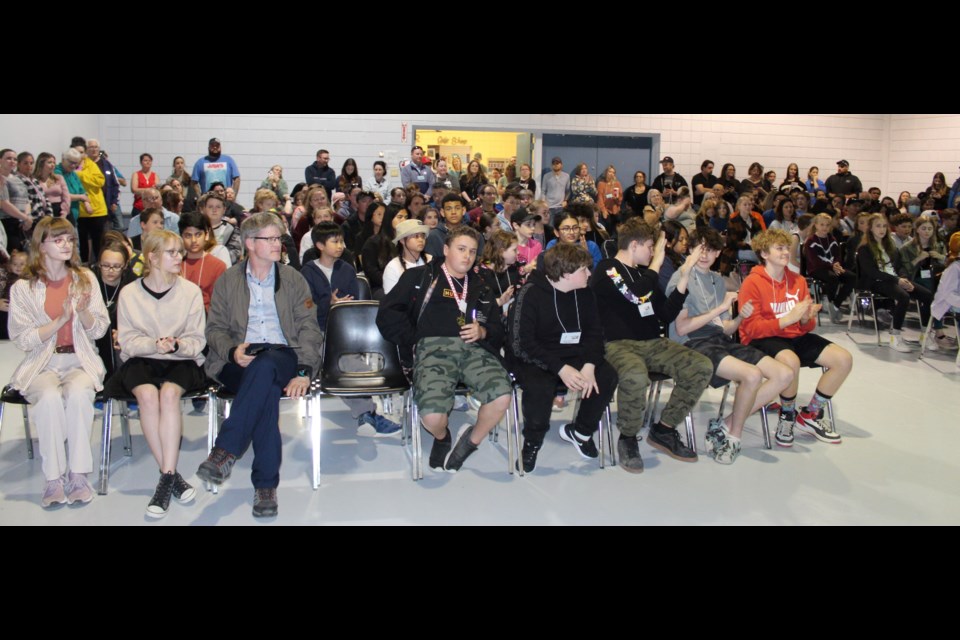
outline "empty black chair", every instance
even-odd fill
[[[358,275],[357,277],[359,289],[359,293],[356,300],[361,301],[369,301],[373,299],[370,283],[364,275]]]
[[[410,385],[402,369],[396,345],[383,338],[375,322],[380,303],[367,300],[359,300],[335,304],[331,307],[327,322],[319,384],[319,389],[322,394],[345,397],[381,396],[406,393],[410,389]],[[313,465],[313,486],[315,490],[319,484],[320,464],[320,415],[322,402],[317,401],[317,415],[312,423],[311,434]],[[379,357],[381,368],[371,371],[352,372],[341,369],[341,358],[358,354],[371,354],[373,362]],[[418,440],[419,434],[415,424],[414,431]]]
[[[34,459],[34,452],[27,407],[29,404],[19,391],[8,385],[4,387],[0,396],[0,429],[2,429],[2,423],[4,412],[4,408],[6,404],[22,405],[24,427],[27,447],[27,455],[28,459]]]

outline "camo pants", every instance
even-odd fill
[[[709,383],[713,374],[713,365],[707,357],[666,338],[651,340],[617,340],[606,343],[605,358],[616,370],[619,377],[617,426],[622,435],[637,436],[641,428],[646,407],[646,394],[651,381],[649,373],[653,372],[667,375],[675,381],[675,387],[661,415],[661,422],[673,428],[681,423],[687,414],[696,404]]]
[[[455,390],[459,381],[463,383],[483,405],[512,392],[512,386],[506,371],[495,356],[477,344],[466,344],[460,337],[427,337],[417,343],[413,376],[414,384],[414,396],[420,415],[439,414],[449,414],[453,407]]]

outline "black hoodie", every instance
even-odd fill
[[[586,363],[598,365],[603,362],[604,355],[603,334],[595,295],[591,289],[586,288],[564,293],[555,289],[540,270],[533,272],[520,290],[510,311],[510,341],[514,356],[524,362],[530,363],[556,374],[567,364],[579,369]],[[561,335],[565,332],[581,332],[579,344],[561,344]]]

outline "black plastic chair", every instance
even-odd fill
[[[320,394],[342,397],[360,397],[405,394],[410,390],[410,385],[403,371],[396,346],[382,337],[376,324],[379,302],[358,299],[331,306],[323,348],[323,355],[319,383]],[[322,396],[318,396],[317,415],[311,425],[312,468],[313,488],[319,487]],[[375,371],[351,372],[343,371],[340,366],[341,358],[356,354],[372,354],[381,356],[382,368]],[[404,401],[404,431],[406,427],[407,403]],[[418,433],[414,437],[415,442],[419,440]],[[414,433],[419,431],[415,422]],[[414,480],[417,471],[414,463]]]
[[[27,407],[29,404],[19,391],[8,385],[3,388],[0,397],[0,430],[2,430],[2,423],[4,412],[5,404],[22,405],[23,419],[27,448],[27,455],[28,459],[34,459],[34,452]]]
[[[358,275],[357,277],[359,288],[359,293],[356,300],[361,301],[369,301],[373,299],[371,286],[365,275]]]

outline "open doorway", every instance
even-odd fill
[[[415,144],[421,146],[434,166],[437,161],[445,159],[449,171],[459,179],[473,159],[478,159],[485,175],[492,184],[503,177],[505,184],[515,180],[519,169],[524,163],[532,166],[533,138],[532,133],[509,131],[490,131],[416,128],[414,132]]]

